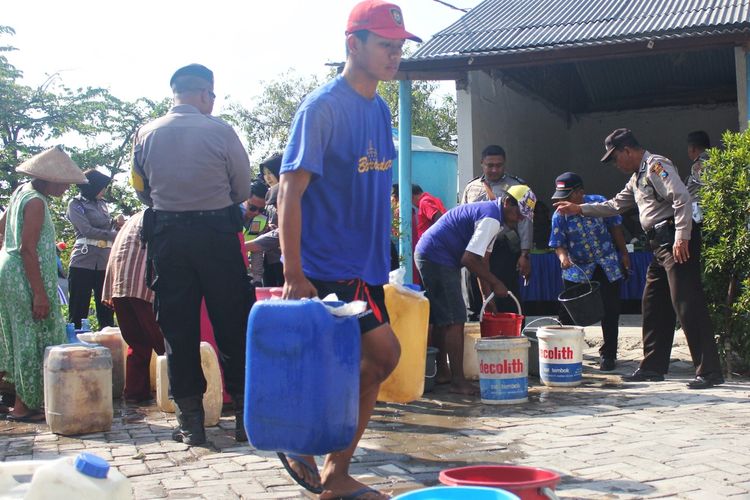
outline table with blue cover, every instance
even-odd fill
[[[523,280],[521,277],[521,301],[557,301],[557,297],[563,290],[563,284],[559,259],[554,252],[540,254],[532,253],[531,257],[532,273],[527,287],[523,287]],[[627,281],[622,282],[621,297],[624,300],[641,300],[645,282],[647,269],[653,257],[652,252],[640,251],[630,252],[631,269],[632,273]]]

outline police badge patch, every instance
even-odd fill
[[[651,172],[655,173],[661,177],[662,179],[666,179],[668,176],[668,172],[665,170],[660,162],[656,162],[651,168]]]
[[[390,11],[392,17],[395,23],[400,26],[403,26],[403,20],[402,15],[400,9],[396,8],[391,8]]]

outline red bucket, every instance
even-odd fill
[[[489,337],[501,336],[512,337],[520,337],[522,328],[522,324],[525,317],[524,315],[512,313],[491,313],[485,312],[482,317],[480,324],[480,333],[482,338]]]
[[[512,298],[516,304],[518,309],[518,313],[497,313],[485,312],[486,307],[494,297],[494,293],[490,294],[485,301],[481,310],[480,321],[480,333],[482,338],[499,336],[510,337],[521,337],[523,321],[525,317],[522,313],[520,303],[510,291],[507,295]]]
[[[519,496],[521,500],[546,500],[550,498],[554,498],[554,494],[547,494],[552,492],[560,481],[559,474],[546,470],[532,467],[504,465],[494,465],[490,466],[470,466],[444,470],[440,472],[439,479],[442,484],[453,486],[480,486],[504,489]]]

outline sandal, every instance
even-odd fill
[[[25,415],[19,416],[8,413],[5,418],[9,421],[19,423],[30,423],[34,424],[39,423],[44,423],[46,419],[44,413],[37,411],[33,411]]]
[[[316,480],[320,483],[320,476],[318,470],[302,459],[302,457],[292,454],[286,454],[279,452],[277,454],[283,465],[286,470],[295,482],[307,490],[318,495],[324,491],[322,484],[316,486],[305,481],[303,477],[299,476],[292,468],[288,460],[288,458],[293,460],[302,466],[311,473]]]

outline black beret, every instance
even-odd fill
[[[205,66],[198,64],[192,64],[182,67],[175,71],[170,80],[170,87],[174,87],[175,80],[180,77],[187,76],[191,76],[200,78],[210,83],[214,82],[213,72]]]

